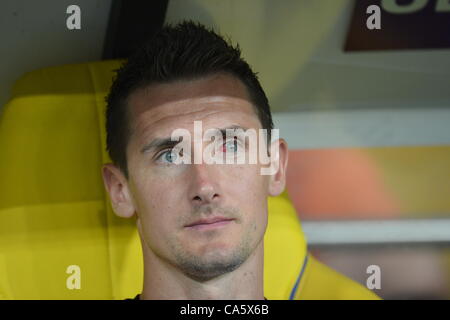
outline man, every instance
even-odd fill
[[[287,144],[282,138],[271,141],[270,131],[273,126],[268,100],[255,74],[241,56],[239,47],[234,47],[212,31],[192,22],[185,22],[175,26],[166,26],[119,69],[107,100],[107,147],[113,163],[104,165],[102,172],[105,186],[110,196],[113,210],[118,216],[128,218],[135,216],[142,245],[144,261],[144,284],[139,299],[264,299],[263,284],[263,239],[267,224],[267,196],[278,196],[284,190],[288,157]],[[179,141],[172,141],[173,132],[181,128],[193,137],[198,136],[194,131],[200,122],[203,130],[216,129],[223,133],[228,129],[239,128],[243,130],[268,130],[268,140],[258,140],[258,148],[269,142],[272,154],[269,163],[208,163],[204,162],[176,163],[176,158],[182,154],[174,151]],[[234,155],[238,141],[223,135],[218,152]],[[197,139],[190,150],[182,150],[195,158],[207,141]],[[260,173],[263,167],[276,168],[270,175]],[[248,142],[240,145],[244,153],[249,153]]]

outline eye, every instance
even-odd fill
[[[229,140],[224,143],[223,146],[223,152],[234,152],[234,153],[238,151],[238,141],[236,137],[232,140]]]
[[[174,162],[178,157],[178,156],[174,151],[173,153],[173,149],[169,149],[169,150],[163,152],[159,154],[156,158],[158,161],[159,162],[168,163],[170,164]]]

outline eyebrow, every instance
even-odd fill
[[[148,144],[144,146],[141,150],[141,153],[146,153],[167,148],[172,148],[176,146],[181,140],[182,139],[173,141],[172,142],[171,138],[156,138]]]
[[[172,141],[171,137],[168,137],[164,138],[156,138],[149,143],[144,146],[141,150],[141,153],[146,153],[153,152],[157,150],[167,149],[175,147],[176,145],[182,141],[182,139]],[[233,125],[225,128],[217,129],[221,132],[222,136],[222,137],[226,137],[226,130],[234,130],[241,129],[247,132],[247,128],[237,125]]]

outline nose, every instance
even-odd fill
[[[190,169],[192,174],[190,178],[191,178],[191,182],[189,194],[190,200],[196,205],[208,204],[214,202],[220,201],[219,183],[217,173],[214,165],[207,164],[203,163],[204,164],[192,164]]]

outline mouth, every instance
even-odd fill
[[[233,221],[236,219],[220,217],[216,217],[214,218],[206,219],[202,219],[190,224],[186,225],[185,227],[189,229],[198,230],[209,230],[217,228],[220,228],[229,225]]]

